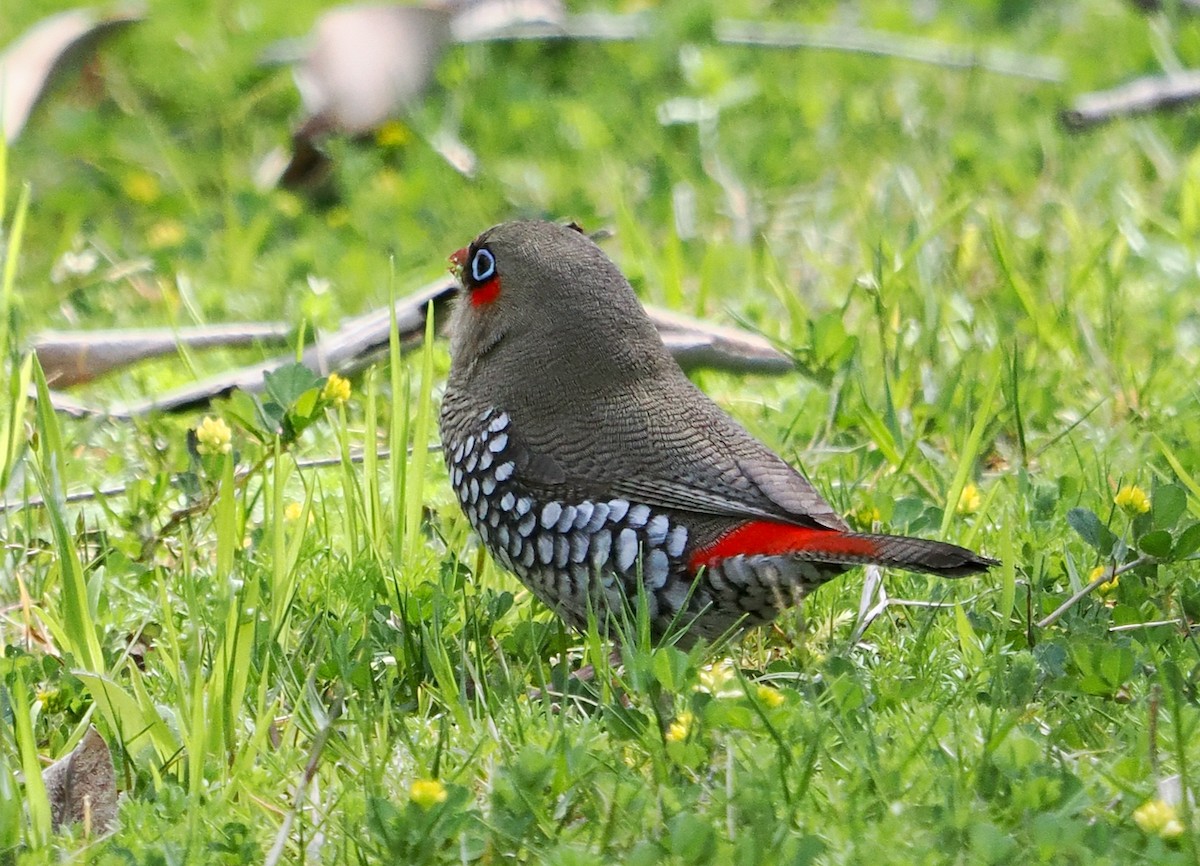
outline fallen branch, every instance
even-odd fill
[[[775,48],[805,48],[864,54],[959,69],[977,69],[992,73],[1059,84],[1064,79],[1063,64],[1056,58],[1026,55],[1001,49],[972,49],[886,31],[789,23],[720,19],[714,24],[714,38],[720,44]],[[651,38],[655,29],[653,19],[646,15],[618,15],[592,13],[567,16],[559,22],[518,23],[508,26],[456,34],[456,41],[463,43],[526,40],[633,41]]]
[[[716,22],[715,35],[719,43],[763,47],[820,49],[899,59],[950,68],[980,71],[1059,84],[1064,78],[1063,64],[1056,58],[1026,55],[1002,49],[986,48],[974,49],[896,33],[839,26],[823,26],[724,19]]]
[[[793,362],[762,336],[734,328],[716,326],[688,316],[650,306],[646,309],[660,330],[665,344],[682,366],[688,369],[707,367],[742,373],[779,374],[793,369]],[[74,415],[104,415],[116,418],[134,418],[154,412],[176,412],[202,407],[239,389],[254,393],[264,388],[264,374],[296,361],[292,353],[219,374],[165,394],[103,410],[87,406],[55,392],[54,406]],[[320,338],[303,352],[300,361],[319,375],[355,375],[388,352],[392,311],[385,307],[348,320],[338,331]],[[432,303],[439,319],[458,287],[441,279],[396,302],[395,315],[402,351],[411,351],[422,344],[428,307]],[[134,352],[135,341],[127,339],[129,332],[81,334],[74,345],[90,345],[99,355],[107,352],[108,370],[149,357],[177,351],[177,347],[166,339],[168,332],[157,332]],[[223,326],[211,330],[211,345],[230,345],[230,341],[245,335],[248,342],[279,340],[287,336],[283,325]],[[51,344],[58,356],[50,360],[69,379],[73,368],[67,339]],[[198,328],[186,335],[192,346],[204,343],[206,331]]]
[[[286,813],[271,848],[264,860],[265,866],[276,866],[282,859],[293,824],[306,802],[309,790],[319,768],[322,754],[344,709],[344,698],[339,694],[334,699],[311,743],[309,757],[293,791],[292,806]]]
[[[197,350],[211,348],[243,348],[265,343],[276,344],[285,342],[294,331],[287,323],[248,323],[177,328],[116,329],[78,332],[45,331],[34,337],[33,348],[49,384],[56,387],[70,387],[91,381],[107,373],[147,359],[175,354],[182,348]]]
[[[1050,614],[1036,623],[1038,628],[1045,628],[1054,623],[1081,600],[1094,591],[1100,586],[1127,572],[1143,566],[1155,563],[1158,559],[1147,554],[1143,554],[1135,559],[1120,566],[1107,568],[1098,576],[1068,599]]]
[[[1171,619],[1125,624],[1108,627],[1108,633],[1117,633],[1142,629],[1159,627],[1164,626],[1178,626],[1185,625],[1184,619],[1175,618]]]
[[[1079,131],[1104,123],[1119,117],[1143,114],[1159,110],[1179,108],[1200,100],[1200,71],[1186,71],[1163,76],[1143,77],[1113,89],[1089,93],[1079,96],[1071,107],[1060,112],[1060,120],[1070,130]]]
[[[334,373],[350,376],[364,369],[388,351],[391,309],[383,308],[349,320],[338,331],[319,339],[302,353],[300,361],[319,375]],[[262,391],[264,374],[296,361],[293,353],[219,374],[160,396],[113,407],[102,413],[116,418],[132,418],[156,412],[176,412],[205,406],[215,399],[227,396],[237,389],[253,393]],[[424,330],[427,306],[432,302],[436,308],[443,307],[456,290],[456,286],[440,280],[395,303],[395,314],[402,349],[409,350],[420,344]]]

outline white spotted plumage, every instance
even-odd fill
[[[688,541],[688,527],[672,520],[670,513],[622,498],[595,500],[583,497],[570,501],[557,498],[541,499],[521,483],[517,469],[520,458],[508,413],[492,411],[478,415],[471,431],[446,444],[445,453],[451,482],[470,522],[501,563],[512,570],[548,604],[575,626],[584,624],[586,613],[598,599],[610,606],[617,597],[632,598],[640,581],[656,614],[675,617],[680,608],[672,599],[690,599],[692,593],[666,594],[680,572]]]

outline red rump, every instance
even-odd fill
[[[833,530],[799,527],[767,521],[751,521],[738,526],[707,547],[697,550],[690,559],[689,566],[693,571],[705,566],[711,566],[729,557],[740,555],[782,556],[791,553],[809,553],[871,557],[878,555],[878,549],[875,543],[868,539]]]

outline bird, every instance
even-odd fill
[[[984,571],[998,562],[960,546],[918,538],[852,531],[805,476],[746,430],[694,384],[671,357],[623,273],[577,225],[523,219],[495,225],[449,257],[460,287],[449,321],[451,366],[438,418],[444,458],[457,502],[491,555],[569,626],[584,631],[592,621],[608,634],[620,623],[648,622],[651,637],[689,647],[701,639],[712,642],[770,623],[816,587],[856,566],[871,564],[954,578]]]

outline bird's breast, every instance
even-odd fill
[[[636,575],[651,596],[691,582],[673,580],[686,572],[689,528],[685,521],[667,512],[620,497],[604,498],[548,490],[542,480],[531,483],[523,471],[532,460],[521,448],[507,412],[493,409],[479,413],[470,429],[457,429],[442,446],[452,487],[465,515],[494,557],[560,613],[570,609],[580,614],[587,609],[588,593],[612,594],[614,602],[637,587],[632,582]]]

